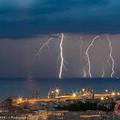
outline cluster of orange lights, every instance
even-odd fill
[[[25,102],[32,104],[36,103],[34,101],[34,99],[30,100],[26,99],[28,98],[24,99],[21,97],[17,99],[16,100],[17,105],[18,104],[27,103]]]
[[[17,104],[20,104],[24,102],[23,99],[24,98],[18,98],[16,101]]]
[[[95,94],[95,97],[100,99],[102,101],[107,99],[110,98],[117,96],[120,96],[120,92],[115,92],[117,91],[110,92],[110,91],[106,89],[104,94]],[[34,104],[36,100],[36,98],[34,99],[29,99],[25,98],[27,99],[20,97],[16,99],[16,104],[21,104],[26,102],[32,104]],[[53,91],[51,91],[52,95],[54,93],[59,96],[61,90],[57,88]],[[74,98],[75,99],[79,97],[77,92],[73,92],[71,96],[68,96]],[[81,95],[83,96],[87,96],[90,94],[84,93],[86,89],[82,89],[83,94]],[[49,100],[49,97],[48,98]]]
[[[120,92],[113,92],[108,95],[111,96],[109,97],[120,96]],[[102,100],[108,99],[109,98],[103,97],[99,98]],[[108,90],[105,90],[105,92],[108,92]]]

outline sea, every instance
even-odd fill
[[[34,78],[30,79],[26,78],[1,78],[0,81],[0,98],[4,98],[12,96],[25,97],[31,97],[32,95],[33,90],[35,90],[39,91],[39,97],[47,97],[48,93],[49,90],[52,89],[58,88],[62,90],[64,94],[65,93],[69,93],[73,92],[78,91],[83,88],[92,88],[96,94],[98,92],[104,92],[106,88],[107,89],[111,91],[115,90],[120,91],[120,79],[102,78],[73,78],[57,79],[51,78],[47,79],[43,78]]]

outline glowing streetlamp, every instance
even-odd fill
[[[104,99],[104,97],[99,98],[101,99],[102,102]]]
[[[55,91],[51,91],[52,95],[54,92]]]
[[[18,103],[16,104],[19,104],[23,102],[23,99],[22,98],[18,98],[16,102]]]
[[[59,89],[55,89],[55,92],[59,94],[60,90]]]
[[[108,90],[108,89],[106,89],[105,91],[107,94]]]
[[[73,93],[72,96],[75,97],[77,96],[76,93]]]
[[[115,96],[117,94],[114,92],[112,92],[112,96]]]
[[[117,94],[118,95],[120,95],[119,91]]]
[[[82,92],[85,92],[85,89],[82,89]]]

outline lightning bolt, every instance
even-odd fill
[[[83,36],[80,36],[80,42],[81,40],[80,45],[80,57],[81,59],[82,49],[83,44],[82,37]]]
[[[50,44],[52,40],[59,37],[59,34],[52,34],[50,38],[44,43],[43,44],[39,49],[35,56],[38,56],[46,46],[47,47],[49,48],[49,44]]]
[[[84,70],[83,73],[83,77],[86,78],[87,76],[86,70]]]
[[[88,72],[90,79],[92,77],[91,70],[91,64],[90,60],[89,51],[90,50],[93,45],[94,47],[94,44],[95,40],[99,38],[101,36],[98,36],[94,37],[92,41],[86,50],[85,55],[86,53],[87,61],[88,68]]]
[[[80,38],[80,60],[82,56],[83,43],[82,38],[82,37],[81,35]],[[84,77],[84,71],[80,74],[83,74]],[[80,71],[81,73],[81,68]]]
[[[53,37],[60,37],[60,45],[59,44],[60,48],[60,62],[61,60],[60,64],[59,75],[59,79],[63,78],[62,77],[63,69],[64,66],[65,68],[64,64],[65,60],[64,62],[63,49],[64,35],[65,34],[61,33],[61,37],[60,34],[52,35],[54,36],[50,38],[44,43],[43,44],[39,49],[35,56],[38,56],[45,47],[49,47],[50,42],[55,38]]]
[[[104,78],[105,74],[105,69],[103,65],[102,74],[102,78]]]
[[[110,39],[109,35],[106,36],[109,44],[110,53],[109,54],[109,60],[111,60],[112,64],[111,62],[112,67],[112,71],[110,77],[111,75],[111,79],[112,78],[115,72],[114,70],[115,66],[115,62],[113,57],[112,54],[113,52],[112,43]]]
[[[61,34],[60,47],[60,58],[61,60],[59,74],[59,79],[63,78],[62,77],[63,69],[64,65],[64,61],[63,50],[63,46],[64,38],[64,34],[62,32]]]
[[[50,43],[53,39],[54,38],[50,38],[44,43],[43,44],[39,49],[35,56],[38,56],[41,52],[46,46],[48,47]]]
[[[80,36],[80,42],[81,40],[80,45],[80,60],[81,58],[83,47],[83,45],[82,36]],[[85,79],[87,76],[86,70],[85,67],[87,66],[85,66],[82,71],[82,74]]]

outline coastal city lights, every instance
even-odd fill
[[[120,120],[120,0],[0,0],[0,120]]]
[[[52,90],[48,92],[48,97],[46,98],[23,98],[21,97],[16,99],[16,103],[19,104],[28,102],[30,103],[34,102],[32,103],[39,102],[47,102],[51,101],[55,102],[56,100],[59,101],[73,100],[74,102],[75,98],[77,100],[88,99],[92,99],[90,100],[94,99],[98,99],[102,100],[116,98],[116,97],[120,97],[120,92],[116,91],[112,92],[112,91],[106,94],[106,89],[105,92],[98,93],[94,93],[93,89],[91,92],[91,89],[85,88],[81,89],[79,93],[79,91],[71,93],[67,94],[69,93],[61,92],[63,93],[59,92],[62,90],[58,88],[54,89],[52,89]]]
[[[76,93],[73,93],[72,96],[75,97],[77,96]]]
[[[46,118],[51,115],[60,119],[66,112],[63,111],[68,110],[70,109],[74,111],[74,109],[83,110],[85,109],[91,111],[90,113],[91,113],[93,108],[98,111],[98,110],[103,111],[112,111],[115,109],[119,109],[113,104],[117,104],[118,98],[120,101],[120,91],[114,90],[109,90],[109,92],[105,90],[102,92],[96,93],[93,89],[89,88],[83,88],[78,91],[74,92],[66,92],[63,90],[59,88],[55,88],[48,90],[48,97],[28,97],[28,98],[24,96],[25,97],[12,97],[5,99],[1,102],[0,103],[0,111],[6,113],[4,114],[9,114],[9,113],[11,110],[15,112],[13,113],[15,114],[17,110],[17,113],[22,113],[23,114],[25,110],[27,115],[26,117],[24,114],[23,119],[21,115],[19,118],[25,120],[27,120],[25,119],[31,120],[30,118],[34,117],[32,116],[37,116],[37,118],[45,118],[45,120],[50,120]],[[91,114],[78,114],[79,118],[85,118],[83,119],[92,118],[98,118],[102,119],[103,116],[104,118],[104,114],[102,112],[94,113],[94,112]],[[44,111],[49,110],[51,110],[55,112],[51,113],[48,114]],[[10,118],[15,118],[15,116],[13,115],[11,116],[8,117]],[[116,110],[116,115],[119,114]],[[40,120],[38,119],[31,119],[34,120]],[[87,107],[87,104],[89,104],[89,107]],[[5,118],[6,120],[6,116],[2,116]],[[82,107],[77,107],[77,106],[81,106]],[[75,105],[74,106],[74,107],[71,106]],[[62,110],[61,112],[59,111]],[[32,112],[34,111],[35,113]],[[44,119],[39,119],[42,120]],[[112,103],[112,107],[111,105]]]
[[[23,102],[23,99],[22,98],[18,98],[16,101],[18,105],[19,104]]]

